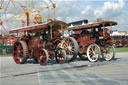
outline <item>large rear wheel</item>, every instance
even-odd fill
[[[78,44],[76,40],[72,37],[67,37],[63,39],[61,43],[61,48],[63,48],[66,52],[66,56],[67,54],[66,59],[66,60],[71,61],[75,60],[77,58],[78,52]]]
[[[87,56],[90,62],[97,62],[99,60],[100,56],[100,50],[99,46],[95,44],[92,44],[88,46],[87,51]]]
[[[43,49],[40,49],[39,52],[37,59],[38,59],[38,63],[41,65],[46,65],[48,61],[48,54],[47,50]]]
[[[16,64],[24,64],[26,61],[28,57],[28,49],[27,45],[25,41],[17,41],[19,42],[15,42],[13,48],[13,53],[12,51],[13,55],[13,58]]]
[[[103,51],[103,55],[102,56],[104,60],[109,61],[113,59],[114,59],[115,55],[115,50],[114,46],[108,45],[106,45],[104,50]]]

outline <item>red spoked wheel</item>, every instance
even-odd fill
[[[48,61],[48,54],[47,50],[43,49],[39,50],[39,53],[37,59],[38,59],[38,63],[41,65],[46,65]]]
[[[56,59],[57,63],[62,64],[65,62],[66,58],[66,51],[60,48],[58,50],[57,48],[56,55]]]
[[[16,41],[13,47],[13,53],[12,51],[13,55],[13,58],[16,64],[24,64],[26,61],[28,57],[28,49],[27,45],[25,41],[18,41],[17,43]]]

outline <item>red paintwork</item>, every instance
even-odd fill
[[[71,36],[75,38],[76,38],[77,42],[78,42],[79,46],[80,49],[79,49],[81,53],[84,53],[86,54],[87,48],[90,44],[94,44],[95,42],[95,40],[91,40],[90,36],[91,38],[91,36],[87,34],[86,33],[85,35],[83,30],[80,35],[79,33],[76,35],[77,34],[73,35],[75,34],[71,35]],[[84,45],[84,49],[83,47]],[[84,34],[84,35],[83,36],[83,34]],[[85,51],[86,52],[84,52],[84,51]]]
[[[47,52],[49,53],[49,57],[50,59],[54,59],[55,57],[55,53],[56,52],[52,51]]]
[[[97,44],[99,45],[99,46],[101,50],[101,54],[103,54],[103,50],[106,48],[104,48],[106,44],[113,44],[111,43],[112,37],[111,37],[109,32],[110,30],[106,28],[105,28],[103,33],[103,29],[101,27],[105,26],[103,27],[117,25],[117,22],[113,21],[102,21],[97,23],[84,25],[73,27],[68,28],[68,30],[72,30],[77,34],[70,35],[75,38],[76,38],[76,39],[78,43],[80,48],[80,52],[83,52],[84,49],[86,54],[87,46],[90,46],[88,45],[92,44],[96,43],[97,38],[103,37],[101,40],[100,38]],[[82,34],[82,33],[85,29],[85,33]],[[96,28],[98,28],[98,31],[96,31]],[[80,32],[76,33],[78,32],[76,31],[82,31]],[[85,48],[82,47],[85,46]],[[90,29],[89,31],[87,30]],[[92,40],[90,39],[93,38]]]
[[[29,40],[28,45],[29,43],[29,47],[34,47],[39,48],[40,46],[40,38],[36,37],[38,38],[33,38]]]
[[[79,31],[75,31],[75,33],[79,34],[83,31],[81,30],[77,30]]]
[[[46,24],[41,24],[33,26],[29,26],[21,28],[22,29],[16,29],[9,32],[12,33],[25,32],[24,35],[24,36],[18,38],[19,41],[25,41],[28,46],[29,51],[29,55],[27,56],[31,57],[35,57],[39,58],[37,59],[41,66],[42,65],[46,64],[46,62],[44,62],[44,63],[40,61],[40,57],[44,59],[44,61],[48,59],[45,58],[47,58],[45,54],[43,53],[42,49],[46,49],[47,53],[48,51],[49,58],[54,59],[56,54],[56,50],[58,45],[62,40],[61,38],[61,34],[58,30],[64,29],[68,29],[67,28],[68,25],[65,23],[61,21],[54,21],[50,22]],[[13,51],[14,60],[15,60],[15,52]],[[49,29],[52,29],[52,35],[51,35],[50,31],[51,32]],[[16,49],[15,45],[13,48]],[[18,61],[14,61],[16,62],[18,63]],[[28,34],[30,33],[33,35]],[[32,34],[35,33],[35,35]],[[48,33],[45,32],[47,31]]]

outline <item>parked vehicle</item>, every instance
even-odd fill
[[[122,47],[122,42],[121,44],[122,36],[112,36],[112,42],[114,47]]]
[[[109,61],[113,59],[114,59],[115,55],[115,49],[112,42],[112,37],[111,36],[112,30],[111,32],[112,26],[117,25],[117,22],[115,21],[102,21],[98,23],[100,24],[99,25],[95,34],[97,35],[95,35],[96,37],[96,45],[97,43],[100,47],[101,51],[101,56],[102,56],[104,60]],[[108,28],[109,26],[110,28],[111,29]]]
[[[100,57],[100,47],[96,44],[95,43],[95,37],[93,35],[93,28],[92,28],[94,25],[97,26],[97,24],[88,24],[84,25],[81,25],[73,27],[69,27],[68,29],[69,31],[73,31],[74,33],[69,36],[74,37],[74,39],[78,42],[76,42],[78,45],[77,50],[78,48],[78,54],[81,59],[86,59],[87,58],[90,60],[88,61],[94,62],[98,61]]]
[[[60,64],[64,63],[64,62],[66,59],[66,53],[64,49],[62,47],[61,49],[60,43],[65,40],[64,35],[63,37],[63,32],[66,28],[67,30],[67,24],[64,22],[55,20],[55,21],[50,22],[45,24],[40,24],[32,26],[23,27],[23,28],[11,30],[10,33],[17,33],[17,35],[22,34],[23,34],[23,36],[19,36],[14,44],[13,49],[13,53],[12,51],[14,61],[18,64],[24,64],[27,60],[32,58],[37,61],[40,65],[46,65],[48,61],[48,58],[52,59],[56,58],[56,61]],[[72,44],[72,41],[71,42]]]
[[[128,47],[128,36],[123,36],[121,40],[122,46],[124,47]]]
[[[114,49],[112,42],[111,44],[112,39],[111,35],[110,37],[111,32],[112,31],[107,28],[104,28],[110,26],[117,25],[117,22],[113,21],[101,21],[96,23],[90,24],[81,25],[73,27],[69,27],[68,30],[70,30],[74,31],[75,34],[70,35],[75,38],[77,40],[79,47],[78,46],[79,52],[79,54],[78,54],[81,59],[85,59],[87,58],[90,60],[88,61],[94,62],[98,61],[99,57],[100,59],[100,53],[101,55],[102,56],[104,60],[112,60],[115,56],[115,47]],[[87,56],[82,56],[85,55]]]

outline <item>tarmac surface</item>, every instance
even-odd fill
[[[61,64],[57,64],[55,60],[49,60],[48,65],[44,66],[41,66],[33,61],[34,60],[30,60],[25,64],[19,65],[14,62],[12,57],[0,57],[0,85],[128,85],[128,51],[126,54],[126,52],[124,53],[117,53],[115,59],[111,61],[103,61],[102,59],[99,61],[95,63],[92,63],[87,60],[83,61],[83,60],[78,59],[75,61],[74,62]]]

